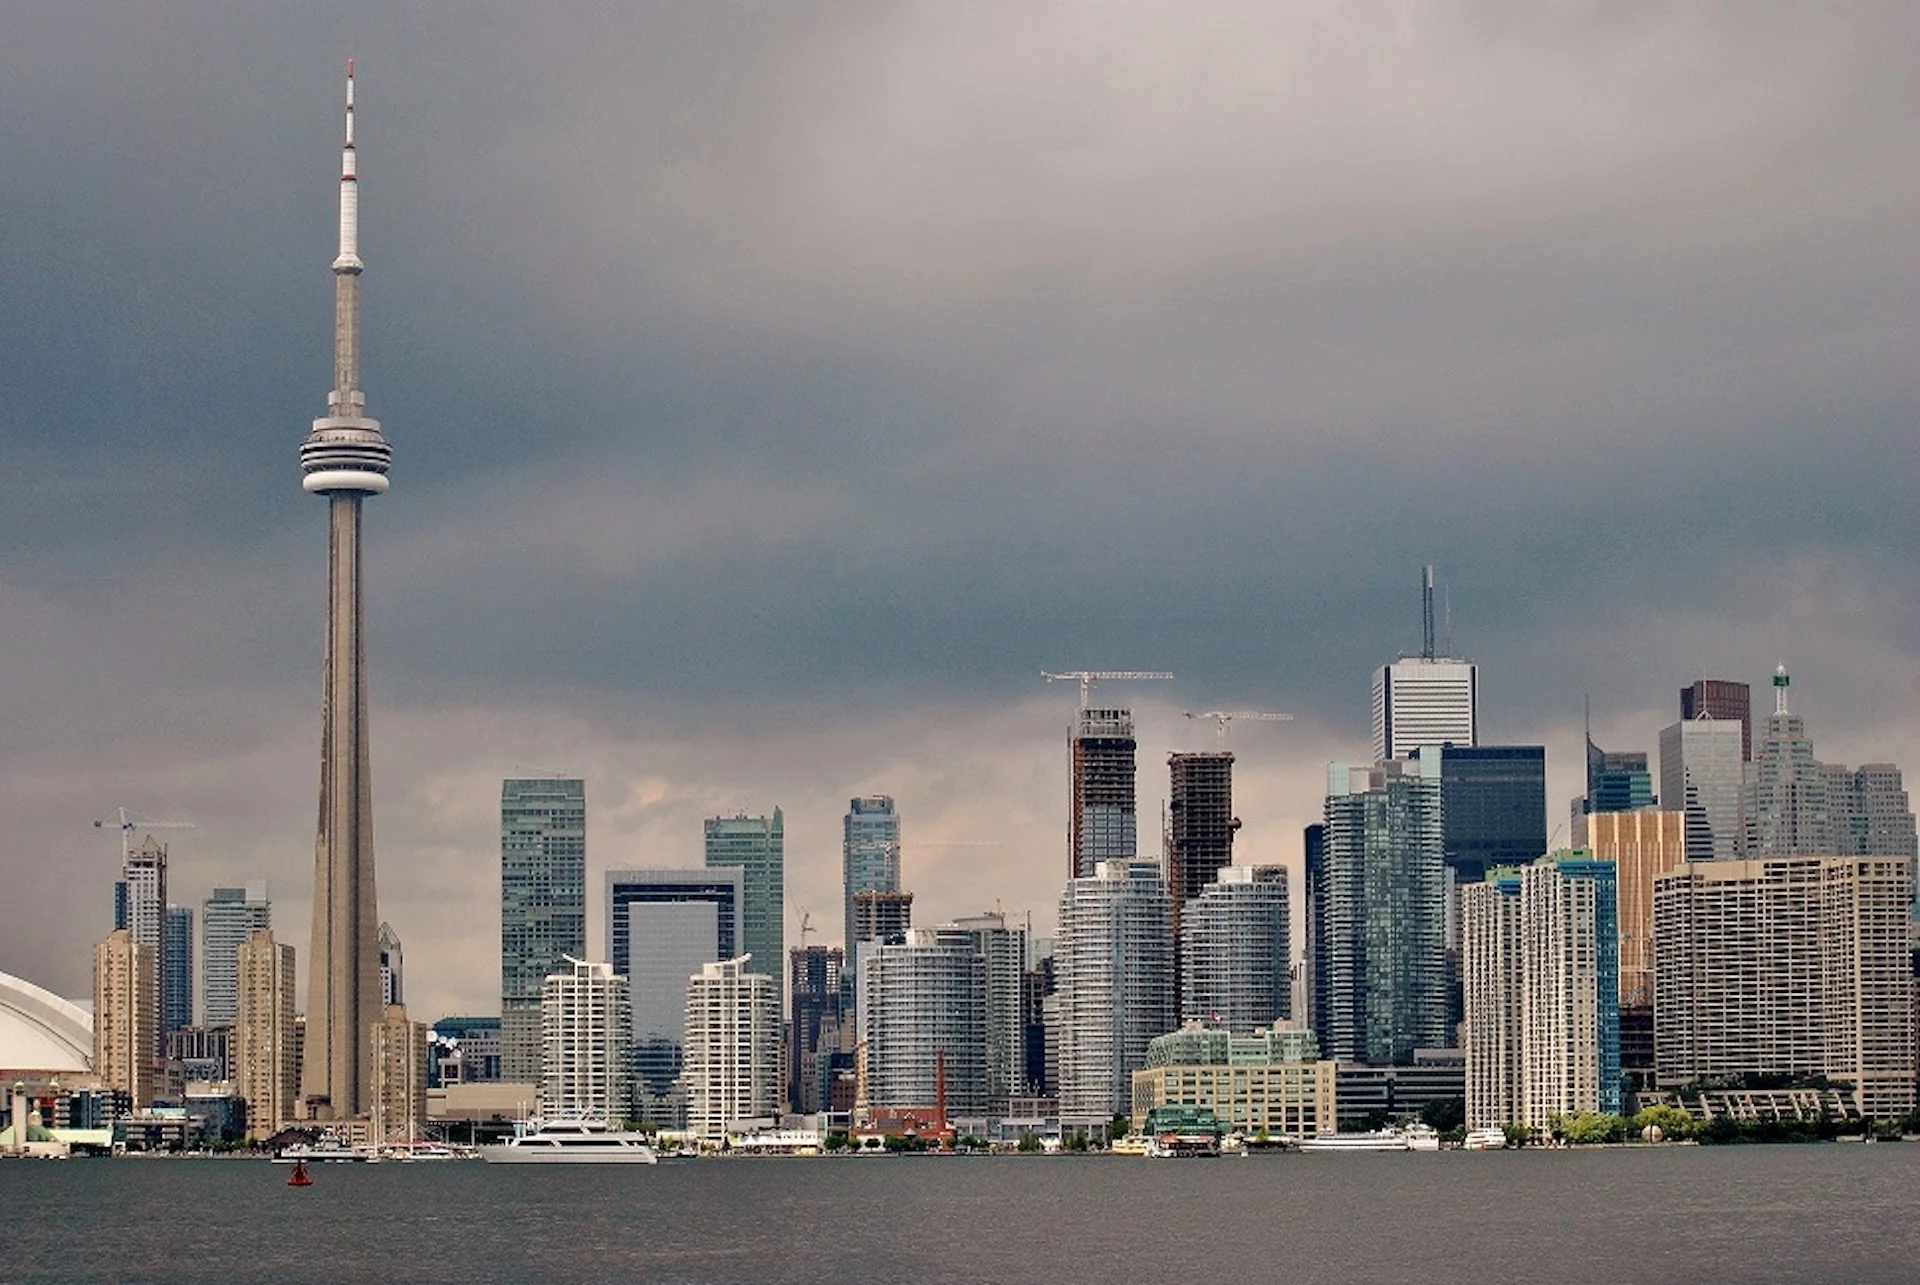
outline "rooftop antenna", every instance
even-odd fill
[[[1776,666],[1772,682],[1775,692],[1775,716],[1784,716],[1788,714],[1788,691],[1790,684],[1790,678],[1783,662]]]
[[[1450,586],[1443,591],[1444,609],[1445,635],[1446,654],[1450,658],[1454,658],[1453,639],[1451,621]]]
[[[1432,661],[1435,657],[1434,578],[1434,567],[1430,564],[1424,567],[1422,581],[1422,621],[1423,627],[1422,658]]]

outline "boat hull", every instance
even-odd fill
[[[1406,1136],[1395,1133],[1376,1133],[1372,1134],[1342,1134],[1322,1135],[1302,1140],[1298,1147],[1303,1152],[1334,1153],[1404,1152],[1411,1149]]]
[[[576,1148],[548,1147],[521,1147],[503,1146],[481,1148],[483,1159],[490,1164],[552,1165],[557,1164],[628,1164],[651,1165],[659,1163],[657,1154],[647,1147],[625,1147],[588,1150]]]

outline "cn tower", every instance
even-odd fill
[[[353,64],[348,62],[339,210],[339,248],[332,266],[335,287],[334,382],[327,416],[315,420],[300,452],[304,489],[327,499],[329,515],[329,565],[320,780],[307,1017],[301,1096],[305,1119],[344,1120],[367,1113],[371,1105],[371,1026],[381,1017],[365,651],[362,600],[362,500],[387,491],[390,450],[377,421],[365,416],[360,380],[358,215]]]

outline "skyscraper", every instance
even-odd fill
[[[1377,760],[1404,757],[1419,747],[1445,745],[1477,746],[1477,666],[1470,662],[1452,659],[1402,658],[1376,670],[1373,685],[1373,750]]]
[[[683,1072],[687,979],[707,963],[736,956],[743,933],[744,870],[736,868],[690,870],[612,870],[605,875],[609,951],[615,973],[628,978],[631,1001],[633,1074],[638,1115],[646,1125],[682,1128],[684,1100],[679,1081]]]
[[[1896,856],[1912,860],[1917,856],[1915,822],[1898,768],[1890,764],[1868,764],[1856,771],[1843,766],[1818,762],[1802,719],[1788,710],[1789,675],[1782,665],[1774,673],[1775,707],[1746,768],[1745,809],[1747,854],[1754,858],[1797,855]]]
[[[235,969],[235,1018],[232,1044],[235,1080],[247,1104],[249,1140],[260,1141],[272,1136],[293,1117],[298,1088],[294,1032],[296,1012],[295,949],[291,944],[277,944],[270,930],[263,927],[249,934],[230,961]]]
[[[166,989],[166,931],[168,850],[148,834],[139,848],[125,854],[117,902],[117,921],[142,948],[152,992],[144,1009],[152,1025],[153,1057],[159,1057],[164,1049],[164,1020]]]
[[[636,930],[633,919],[636,906],[696,904],[714,907],[708,930],[699,938],[701,955],[695,964],[739,955],[744,933],[745,895],[745,871],[739,868],[702,868],[696,869],[645,868],[608,870],[604,877],[608,951],[616,973],[632,976],[631,953],[633,943],[644,935],[645,929]],[[690,964],[674,981],[676,992],[694,967]]]
[[[905,891],[889,892],[863,892],[855,894],[853,954],[857,954],[860,944],[882,940],[906,932],[912,925],[913,893]]]
[[[542,1033],[540,1109],[547,1116],[584,1115],[615,1122],[625,1120],[630,1106],[630,1061],[631,1017],[628,979],[615,973],[610,964],[566,958],[557,971],[543,980],[539,1013]]]
[[[380,988],[383,1009],[404,1003],[404,952],[402,942],[390,924],[382,922],[379,932]]]
[[[1524,960],[1522,1122],[1540,1134],[1549,1129],[1553,1118],[1582,1111],[1618,1114],[1621,1105],[1617,903],[1614,867],[1584,852],[1562,851],[1528,865],[1521,872],[1521,911]]]
[[[1523,934],[1520,869],[1509,867],[1490,871],[1484,881],[1460,889],[1466,1071],[1465,1119],[1469,1128],[1496,1128],[1523,1119],[1525,938]]]
[[[1916,822],[1899,768],[1893,764],[1868,763],[1855,770],[1827,764],[1830,820],[1834,831],[1835,851],[1843,855],[1892,855],[1913,858],[1916,854]]]
[[[1130,1109],[1132,1071],[1145,1066],[1149,1041],[1177,1028],[1176,982],[1168,891],[1157,862],[1100,862],[1087,877],[1070,880],[1061,896],[1054,958],[1058,1025],[1048,1036],[1056,1043],[1059,1113],[1063,1124],[1096,1125]]]
[[[369,1028],[379,1017],[376,898],[365,642],[362,612],[362,500],[386,491],[391,452],[377,421],[365,416],[360,380],[358,201],[352,67],[349,61],[340,189],[338,252],[333,264],[335,286],[334,381],[327,415],[315,420],[300,452],[304,491],[327,497],[330,529],[320,784],[302,1095],[308,1119],[348,1119],[366,1112],[372,1067]]]
[[[375,1147],[419,1140],[424,1136],[427,1116],[426,1099],[428,1072],[428,1026],[409,1019],[404,1004],[387,1004],[381,1021],[375,1025],[372,1040],[374,1060],[373,1087],[370,1110],[370,1137]]]
[[[1437,654],[1434,621],[1434,582],[1432,566],[1423,567],[1422,588],[1423,646],[1418,657],[1403,657],[1374,671],[1372,698],[1372,748],[1375,762],[1404,757],[1424,746],[1454,745],[1468,748],[1477,744],[1477,667],[1469,661]]]
[[[1752,708],[1750,687],[1747,683],[1728,680],[1702,678],[1680,690],[1680,717],[1682,721],[1701,719],[1730,720],[1738,721],[1741,727],[1741,753],[1743,761],[1752,757]]]
[[[237,955],[252,933],[270,928],[270,903],[265,880],[249,881],[244,887],[215,888],[202,906],[202,1005],[204,1022],[209,1026],[235,1023],[237,1010]]]
[[[1684,812],[1688,860],[1738,860],[1745,852],[1745,788],[1741,754],[1742,726],[1732,721],[1705,716],[1672,724],[1660,732],[1660,798],[1665,809]]]
[[[709,962],[687,980],[685,1001],[687,1130],[702,1140],[718,1141],[750,1122],[771,1122],[778,1109],[780,1036],[779,980],[763,972],[749,969],[744,959]]]
[[[117,929],[94,949],[94,1070],[105,1088],[127,1093],[135,1110],[145,1108],[153,1099],[157,1059],[158,994],[154,984],[154,952],[137,941],[129,929]]]
[[[1070,736],[1071,799],[1070,803],[1069,878],[1090,877],[1100,862],[1133,860],[1137,853],[1136,780],[1136,746],[1134,724],[1130,708],[1087,708],[1083,703]]]
[[[1637,751],[1603,751],[1589,736],[1586,740],[1586,794],[1574,804],[1573,814],[1629,812],[1654,805],[1654,794],[1647,753]]]
[[[1655,881],[1655,1058],[1659,1085],[1669,1089],[1746,1076],[1823,1079],[1851,1085],[1862,1113],[1877,1120],[1899,1119],[1915,1108],[1915,1021],[1908,907],[1913,873],[1907,858],[1800,856],[1684,864]]]
[[[1501,868],[1462,890],[1467,1008],[1467,1116],[1471,1128],[1520,1123],[1544,1134],[1555,1117],[1581,1111],[1618,1113],[1621,1108],[1618,989],[1613,865],[1580,851],[1562,850],[1519,868]]]
[[[1365,767],[1330,764],[1325,809],[1322,934],[1314,949],[1325,957],[1315,968],[1324,977],[1319,1036],[1324,1055],[1338,1061],[1391,1065],[1411,1064],[1415,1049],[1449,1046],[1446,965],[1446,880],[1443,856],[1442,789],[1439,759],[1423,756],[1416,761],[1392,760]]]
[[[1010,923],[1006,914],[996,911],[957,919],[944,927],[966,933],[983,964],[985,1048],[984,1089],[990,1104],[1003,1102],[1009,1097],[1026,1091],[1026,1033],[1022,994],[1027,965],[1028,933],[1022,924]]]
[[[1232,864],[1234,838],[1240,822],[1233,815],[1232,790],[1233,753],[1224,750],[1169,754],[1170,789],[1165,844],[1165,865],[1173,913],[1173,929],[1178,947],[1183,908],[1202,893],[1220,870]]]
[[[852,964],[855,943],[854,898],[857,893],[875,891],[890,892],[899,891],[901,874],[901,823],[891,796],[879,795],[852,798],[843,823],[843,878],[845,947],[848,961]]]
[[[788,1029],[789,1044],[787,1057],[788,1099],[792,1112],[811,1115],[831,1108],[832,1060],[839,1047],[841,1025],[845,1019],[842,980],[845,956],[841,947],[805,946],[790,950],[789,986],[791,1013]]]
[[[1825,767],[1814,758],[1813,745],[1801,718],[1788,709],[1788,676],[1783,666],[1775,673],[1775,710],[1766,722],[1761,744],[1750,756],[1745,791],[1746,852],[1753,857],[1827,854],[1839,851],[1830,815],[1828,797],[1829,776]]]
[[[541,1082],[543,984],[548,976],[570,970],[569,960],[586,954],[585,902],[586,810],[584,780],[573,778],[503,780],[501,801],[502,981],[502,1078],[509,1082]]]
[[[1236,1034],[1250,1034],[1292,1017],[1289,886],[1285,867],[1228,866],[1188,904],[1181,925],[1181,1021],[1228,1028]]]
[[[193,1004],[194,915],[190,907],[169,905],[166,909],[162,965],[164,992],[162,1008],[163,1034],[193,1024]]]
[[[872,945],[859,978],[861,1036],[866,1048],[866,1104],[874,1109],[931,1111],[937,1104],[939,1075],[944,1072],[947,1110],[954,1115],[979,1115],[988,1111],[986,962],[967,931],[952,927],[907,930],[903,938]]]
[[[1622,1011],[1645,1014],[1650,1022],[1653,1002],[1653,908],[1655,880],[1686,860],[1684,813],[1649,810],[1583,815],[1575,819],[1574,846],[1591,852],[1595,859],[1612,862],[1616,870],[1620,1000]]]
[[[1331,962],[1329,952],[1323,948],[1330,926],[1326,864],[1326,825],[1321,822],[1305,826],[1303,833],[1304,926],[1306,939],[1302,945],[1302,960],[1305,989],[1304,1015],[1307,1026],[1317,1032],[1323,1030]]]
[[[705,864],[709,869],[735,867],[742,869],[745,883],[741,950],[750,957],[747,967],[775,978],[777,987],[784,956],[784,823],[782,810],[776,807],[770,818],[740,815],[730,818],[710,818],[705,823]]]
[[[1904,856],[1911,864],[1920,865],[1920,844],[1917,840],[1915,816],[1904,788],[1900,769],[1893,764],[1869,763],[1854,771],[1838,765],[1826,765],[1829,812],[1835,851],[1842,855],[1867,856]],[[1913,918],[1920,921],[1920,881],[1917,881]]]
[[[1437,760],[1441,789],[1444,860],[1456,884],[1478,881],[1490,867],[1531,862],[1545,853],[1547,839],[1545,750],[1540,746],[1423,746],[1412,752],[1422,763]]]

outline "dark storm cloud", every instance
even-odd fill
[[[1160,705],[1262,704],[1302,714],[1263,843],[1312,808],[1315,760],[1361,753],[1367,670],[1418,641],[1416,569],[1439,562],[1460,650],[1482,662],[1489,731],[1516,740],[1569,736],[1585,690],[1609,731],[1649,747],[1680,683],[1704,668],[1759,680],[1784,655],[1820,702],[1823,752],[1898,758],[1917,736],[1913,333],[1920,27],[1910,6],[1566,5],[669,6],[372,8],[337,18],[191,7],[29,11],[10,22],[0,103],[10,125],[0,315],[12,379],[0,409],[3,754],[14,837],[0,864],[41,902],[60,900],[57,860],[100,859],[74,825],[115,802],[194,813],[201,884],[269,868],[290,900],[304,894],[319,626],[319,509],[294,487],[294,448],[325,396],[339,58],[361,57],[369,404],[396,444],[395,491],[368,508],[385,905],[461,882],[474,920],[409,955],[441,959],[443,992],[482,1004],[493,790],[515,761],[591,769],[621,843],[671,849],[711,809],[798,808],[796,877],[818,911],[829,902],[836,798],[889,787],[958,832],[1035,819],[985,863],[1032,905],[1058,883],[1057,717],[1016,750],[1041,666],[1164,665],[1182,676]],[[0,941],[0,964],[77,991],[99,910],[89,901]],[[996,752],[1047,775],[1030,799],[987,767]],[[1901,674],[1900,701],[1876,700],[1862,670]]]

